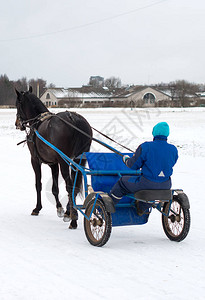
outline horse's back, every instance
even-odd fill
[[[66,125],[67,125],[75,130],[76,130],[72,125],[80,129],[91,136],[92,136],[92,130],[90,125],[86,119],[81,115],[75,112],[65,111],[66,112],[61,112],[56,114],[56,117],[60,119],[60,120],[62,119],[64,120]],[[78,132],[81,134],[83,133]]]
[[[67,155],[72,158],[76,157],[83,152],[87,152],[90,148],[91,140],[90,135],[92,138],[92,130],[89,124],[86,119],[82,116],[78,114],[73,112],[65,111],[52,116],[42,122],[39,126],[38,130],[41,135],[47,140]],[[49,150],[47,145],[43,145],[41,141],[37,140],[36,139],[36,143],[40,156],[42,156],[44,160],[48,161],[55,160],[59,158],[58,154],[51,149]],[[78,128],[85,133],[85,135],[77,130],[76,128]]]

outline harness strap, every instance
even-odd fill
[[[100,144],[106,148],[121,156],[122,158],[123,156],[123,154],[119,151],[110,146],[103,142],[91,136],[71,123],[67,121],[66,121],[62,118],[56,115],[53,115],[58,118],[64,122],[68,125],[75,129],[92,140]]]
[[[130,151],[134,153],[134,151],[127,147],[117,142],[113,139],[103,133],[96,129],[92,127],[91,128],[106,138],[117,144],[125,149],[128,149],[126,150]]]
[[[27,142],[26,138],[25,140],[21,141],[22,142],[17,143],[17,146],[23,143]]]
[[[29,128],[33,127],[31,126],[26,125],[28,123],[33,121],[37,121],[31,125],[33,125],[40,121],[42,122],[47,119],[48,119],[53,116],[54,116],[56,115],[52,113],[48,111],[49,112],[46,112],[42,113],[35,117],[22,122],[22,125],[24,125],[28,126]]]
[[[36,121],[33,125],[39,122],[43,122],[43,121],[52,117],[55,117],[59,119],[76,130],[82,134],[86,136],[92,140],[100,144],[104,147],[110,150],[120,156],[123,157],[123,154],[119,151],[103,142],[93,137],[79,128],[73,124],[65,120],[59,116],[50,112],[45,112],[32,119],[27,120],[21,123],[24,125],[28,123],[29,122],[33,121],[37,120]],[[134,153],[134,151],[133,151],[127,147],[115,141],[115,140],[104,134],[98,130],[92,127],[91,128],[100,134],[113,142],[130,151]],[[25,125],[28,126],[30,128],[32,128],[32,126]]]
[[[45,112],[41,114],[38,118],[38,120],[42,122],[47,119],[52,118],[50,117],[55,116],[53,113],[49,112]]]

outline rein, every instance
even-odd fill
[[[39,122],[40,121],[42,122],[47,119],[51,117],[55,117],[59,119],[76,130],[89,138],[94,141],[100,144],[106,148],[123,157],[123,154],[119,151],[110,146],[103,142],[93,137],[77,127],[73,124],[54,114],[49,112],[45,112],[32,119],[27,120],[22,122],[22,125],[29,128],[33,129],[33,126]],[[113,139],[96,129],[92,127],[91,127],[92,129],[113,142],[127,150],[132,152],[133,154],[134,152],[134,151],[123,145],[119,143]],[[32,124],[33,125],[28,125],[27,122],[37,121]],[[27,140],[25,140],[21,142],[16,145],[19,145]]]
[[[53,113],[49,112],[46,112],[42,113],[35,117],[22,122],[22,125],[24,125],[31,128],[34,125],[40,121],[42,122],[47,119],[51,117],[52,116],[56,116]],[[30,126],[29,126],[26,124],[33,121],[37,121],[35,122]]]
[[[33,128],[35,124],[36,125],[40,120],[41,122],[51,117],[52,116],[53,116],[55,115],[49,112],[45,112],[43,113],[42,113],[33,118],[25,120],[26,121],[23,121],[20,115],[21,114],[17,114],[17,118],[20,122],[22,127],[28,128],[33,130],[34,132]],[[27,142],[27,139],[26,139],[22,141],[18,143],[17,142],[17,146],[23,143]],[[33,125],[30,125],[26,124],[33,121],[36,121],[31,124]],[[28,137],[28,132],[27,135]]]
[[[129,151],[134,153],[134,151],[127,147],[121,144],[108,136],[96,129],[92,127],[91,128],[106,138],[110,140],[120,146],[123,147],[123,148],[128,150]]]
[[[66,121],[60,117],[56,115],[52,115],[58,118],[62,121],[68,125],[72,127],[78,131],[91,139],[96,142],[100,144],[109,149],[118,154],[122,154],[120,152],[110,146],[109,146],[103,142],[91,136],[77,127],[71,123],[67,121]],[[119,143],[113,139],[96,129],[92,127],[91,128],[100,134],[113,142],[126,149],[129,151],[130,151],[134,153],[134,151],[123,145]]]

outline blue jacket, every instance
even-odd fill
[[[141,169],[143,176],[149,180],[156,182],[163,182],[169,180],[173,172],[173,168],[178,158],[178,153],[177,148],[173,145],[167,143],[167,138],[164,136],[156,136],[153,141],[144,143],[139,146],[136,151],[134,155],[130,158],[126,160],[126,164],[129,168],[134,169]]]

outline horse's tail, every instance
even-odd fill
[[[77,176],[77,177],[75,185],[75,196],[83,191],[82,190],[83,184],[82,186],[83,180],[82,181],[83,177],[82,174],[79,170]],[[74,159],[74,161],[78,164],[79,164],[83,167],[85,166],[86,162],[86,161],[84,158],[80,163],[80,159]],[[73,181],[74,182],[76,175],[76,171],[72,170],[71,172],[71,176]]]
[[[74,160],[77,164],[79,164],[83,167],[85,167],[86,161],[86,159],[82,159],[81,163],[79,158],[81,154],[85,152],[89,152],[92,140],[92,129],[90,125],[84,117],[76,113],[72,113],[72,120],[74,123],[78,128],[86,133],[85,135],[80,132],[76,130],[75,129],[75,134],[73,138],[75,139],[74,144],[73,142],[74,146],[73,153],[75,157]],[[79,170],[76,181],[75,195],[77,195],[82,189],[82,175],[80,171]],[[75,177],[75,171],[72,170],[71,174],[72,174],[73,181]]]

